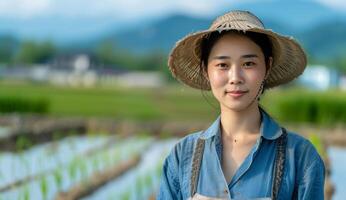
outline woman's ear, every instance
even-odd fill
[[[266,80],[270,73],[270,71],[272,67],[273,61],[273,57],[269,57],[268,60],[268,64],[265,76],[265,80]]]

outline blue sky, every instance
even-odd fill
[[[84,0],[0,0],[0,18],[11,19],[22,19],[39,18],[49,16],[61,16],[69,18],[99,18],[112,17],[118,20],[133,20],[144,17],[156,16],[173,12],[185,12],[199,16],[206,16],[213,15],[224,6],[241,1],[242,0],[165,0],[167,1],[159,0]],[[333,8],[346,11],[346,0],[314,0]]]

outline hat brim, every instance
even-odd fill
[[[307,63],[306,55],[302,47],[291,37],[278,34],[269,29],[251,28],[245,30],[243,29],[238,31],[251,32],[255,32],[267,35],[271,42],[272,46],[272,51],[273,63],[265,83],[265,88],[271,88],[291,81],[303,73]],[[174,77],[183,83],[196,89],[211,90],[209,82],[203,74],[201,70],[201,43],[204,38],[211,33],[217,31],[234,30],[236,29],[219,29],[217,30],[205,30],[190,34],[177,42],[172,50],[171,50],[168,61],[168,65]]]

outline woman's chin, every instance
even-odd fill
[[[243,111],[244,110],[248,108],[249,102],[244,102],[244,101],[242,102],[228,102],[224,104],[223,105],[224,108],[237,112]]]

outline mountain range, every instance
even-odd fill
[[[8,20],[0,19],[0,36],[5,35],[12,34],[20,40],[30,38],[37,40],[51,39],[57,45],[66,48],[80,48],[93,49],[105,42],[111,42],[117,49],[126,49],[131,52],[143,54],[158,51],[167,53],[177,40],[189,33],[207,28],[216,16],[197,17],[183,13],[168,13],[164,16],[159,16],[154,19],[139,20],[130,23],[120,22],[110,19],[95,19],[73,20],[55,16],[52,16],[45,19],[32,19],[28,21],[14,20],[10,21]],[[344,12],[327,7],[315,1],[309,0],[264,0],[262,1],[247,1],[228,5],[218,12],[220,14],[236,9],[248,10],[259,16],[267,27],[285,35],[291,35],[301,42],[310,56],[321,58],[334,58],[346,55],[346,12]]]

